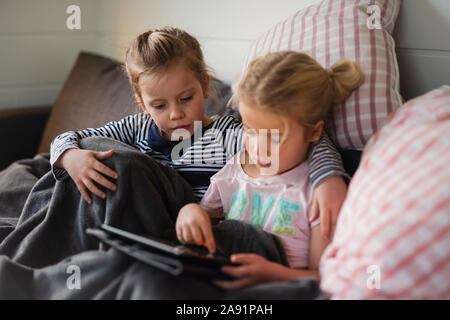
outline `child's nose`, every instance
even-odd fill
[[[170,119],[173,120],[178,120],[184,118],[185,114],[184,116],[184,111],[177,107],[175,107],[171,109],[170,115]]]

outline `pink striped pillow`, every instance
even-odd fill
[[[399,93],[399,74],[396,57],[394,40],[391,36],[400,6],[400,0],[353,1],[339,0],[326,0],[303,9],[276,25],[265,33],[252,45],[246,58],[242,73],[245,73],[249,64],[254,57],[262,53],[284,50],[296,50],[303,51],[309,54],[326,68],[342,58],[347,58],[358,63],[362,68],[366,77],[366,81],[345,103],[336,107],[331,121],[327,130],[334,141],[340,148],[363,148],[367,141],[389,114],[402,104],[402,99]],[[379,22],[382,28],[378,29],[368,29],[368,23],[373,22],[374,14],[367,13],[370,4],[375,4],[380,11]]]
[[[341,211],[334,238],[323,254],[320,267],[322,289],[333,298],[338,299],[450,299],[450,86],[444,86],[409,102],[399,109],[390,122],[386,125],[368,142],[359,168],[351,182],[346,200]]]

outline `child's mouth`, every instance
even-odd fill
[[[257,163],[259,167],[270,167],[271,163],[270,161],[268,162],[263,162],[265,163],[261,162],[258,158]]]
[[[178,130],[180,129],[189,130],[190,126],[191,125],[186,125],[184,126],[179,126],[172,129],[172,131]]]

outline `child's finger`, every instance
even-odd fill
[[[211,253],[213,253],[217,250],[216,249],[214,237],[210,226],[203,228],[202,230],[204,241],[206,243],[204,243]]]
[[[183,228],[181,227],[177,227],[176,230],[177,237],[180,242],[183,243],[184,243],[184,241]]]
[[[94,169],[112,178],[116,179],[118,178],[118,174],[114,171],[102,163],[98,161],[96,161],[94,165]]]
[[[116,185],[107,179],[98,172],[94,170],[92,170],[89,174],[89,175],[94,181],[103,186],[111,190],[111,191],[115,191],[116,187]]]
[[[189,228],[184,228],[183,231],[183,242],[186,243],[191,243],[195,242],[193,240],[193,236],[192,236]]]
[[[90,198],[84,185],[79,181],[74,181],[82,197],[87,203],[91,204],[92,202],[91,198]]]
[[[82,181],[87,188],[89,190],[94,194],[103,199],[106,197],[106,194],[102,192],[102,191],[97,188],[91,180],[92,179],[86,178],[82,178]]]
[[[251,267],[248,265],[244,264],[240,266],[234,266],[226,265],[221,268],[221,271],[235,278],[246,278],[251,276]]]
[[[328,239],[330,227],[330,222],[331,224],[330,217],[331,213],[328,209],[321,217],[321,225],[322,235],[324,239]]]
[[[201,231],[199,227],[195,225],[191,225],[190,228],[190,232],[192,236],[193,240],[192,242],[198,245],[204,242],[203,236]]]
[[[114,149],[110,149],[110,150],[103,152],[95,152],[94,154],[95,158],[99,160],[103,160],[108,158],[112,156],[114,153]]]
[[[313,222],[314,221],[319,217],[319,206],[318,206],[316,201],[313,201],[312,209],[311,212],[312,214],[309,220],[309,222]]]
[[[253,262],[257,259],[261,257],[260,255],[251,253],[241,253],[237,254],[233,254],[231,257],[231,261],[234,263],[241,264],[249,264]]]

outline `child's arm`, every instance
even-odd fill
[[[273,282],[288,282],[300,277],[318,277],[318,270],[308,270],[288,268],[278,263],[272,262],[269,261],[260,255],[243,253],[244,254],[235,254],[231,256],[231,261],[234,263],[242,264],[242,266],[232,267],[234,266],[224,266],[221,270],[236,279],[232,280],[217,280],[213,282],[220,287],[227,290],[234,290],[262,283]]]
[[[50,161],[55,179],[62,180],[68,177],[68,173],[65,169],[61,167],[60,158],[68,149],[79,149],[79,142],[82,138],[94,136],[101,136],[111,138],[133,146],[140,141],[145,140],[151,123],[150,118],[142,113],[140,114],[132,115],[124,118],[119,121],[110,122],[103,127],[97,128],[88,128],[77,132],[73,131],[66,132],[56,137],[52,142],[50,148]]]
[[[67,175],[71,177],[86,202],[91,203],[92,201],[89,195],[88,190],[99,197],[105,198],[106,194],[97,187],[94,182],[95,182],[113,191],[116,189],[116,185],[104,177],[107,176],[117,179],[118,174],[105,165],[100,161],[110,157],[114,154],[114,150],[110,150],[106,152],[97,152],[79,149],[79,140],[86,137],[95,136],[99,136],[108,137],[135,146],[141,141],[146,139],[151,122],[149,117],[141,114],[126,117],[117,122],[110,122],[106,126],[99,128],[89,128],[76,132],[72,131],[62,134],[55,138],[51,144],[51,155],[50,160],[53,176],[58,180],[66,179]]]
[[[337,175],[347,179],[351,179],[343,167],[342,159],[340,154],[327,134],[324,131],[319,141],[313,144],[309,158],[310,172],[310,178],[312,186],[315,188],[329,177]]]
[[[226,266],[222,267],[222,271],[236,278],[235,280],[225,281],[215,281],[214,283],[224,289],[231,290],[242,288],[260,283],[271,282],[288,282],[297,278],[308,277],[315,277],[319,281],[319,276],[318,269],[321,255],[330,241],[324,239],[321,235],[320,227],[317,225],[311,229],[309,265],[309,269],[295,269],[284,266],[278,263],[272,262],[257,254],[236,254],[231,256],[231,261],[243,265],[238,267]],[[333,228],[332,235],[334,230]]]
[[[221,218],[223,214],[221,197],[214,176],[210,180],[210,185],[203,197],[200,204],[191,203],[182,207],[178,214],[176,222],[176,232],[178,239],[182,242],[204,245],[208,248],[210,252],[215,252],[215,242],[212,230],[212,224],[219,222],[217,218]]]
[[[320,216],[321,220],[321,230],[323,238],[329,238],[331,229],[335,226],[340,209],[345,199],[347,191],[347,186],[344,179],[350,179],[343,166],[341,156],[327,135],[323,133],[320,140],[314,144],[309,158],[310,168],[310,179],[314,189],[313,196],[312,216],[310,221],[313,221]]]
[[[99,197],[105,199],[106,197],[106,193],[100,190],[94,183],[94,181],[112,191],[116,191],[116,185],[104,177],[104,175],[116,179],[118,178],[118,174],[114,171],[99,161],[112,157],[111,156],[115,153],[112,149],[105,152],[98,152],[73,148],[67,150],[58,160],[56,165],[65,168],[77,187],[84,200],[90,204],[92,203],[91,197],[89,195],[88,190]]]
[[[321,229],[319,225],[317,225],[311,228],[310,242],[309,263],[309,269],[312,270],[318,271],[321,256],[333,237],[335,228],[334,229],[334,225],[331,230],[331,237],[325,240],[321,235]]]

